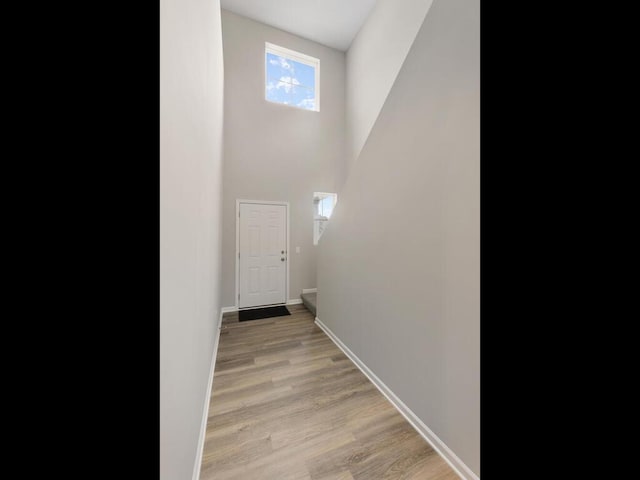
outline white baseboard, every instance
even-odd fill
[[[382,382],[326,325],[324,325],[317,316],[315,322],[327,335],[364,374],[403,416],[413,427],[455,471],[463,480],[479,480],[479,477],[433,432],[395,395],[393,391]]]
[[[209,406],[216,360],[221,328],[222,316],[225,308],[221,308],[217,326],[215,330],[215,336],[213,352],[210,368],[208,383],[203,411],[203,416],[197,450],[196,458],[193,473],[193,480],[199,480],[205,440]]]
[[[303,295],[305,293],[317,293],[317,288],[311,288],[309,289],[303,289],[302,291]]]
[[[223,314],[229,312],[235,312],[238,310],[237,306],[231,306],[227,307],[222,307],[221,312]]]
[[[302,302],[302,300],[300,299],[290,299],[292,300],[288,300],[286,304],[289,305],[301,304]]]

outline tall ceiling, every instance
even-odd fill
[[[238,14],[320,43],[343,51],[347,50],[355,36],[375,4],[377,0],[221,0],[221,7]]]

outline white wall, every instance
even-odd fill
[[[223,117],[223,63],[219,0],[161,0],[160,145],[161,190],[160,207],[160,470],[162,480],[189,480],[193,475],[214,342],[214,334],[220,311],[221,158]]]
[[[341,192],[337,206],[319,244],[317,316],[476,474],[480,475],[479,280],[480,264],[479,219],[479,110],[479,0],[434,0],[363,148]]]
[[[236,199],[246,199],[290,202],[290,299],[298,298],[303,288],[316,288],[316,248],[313,244],[313,191],[336,192],[343,181],[344,135],[344,53],[235,14],[222,9],[222,20],[225,68],[225,87],[223,239],[223,274],[222,299],[224,307],[236,305],[235,288],[236,229]],[[320,112],[312,112],[269,102],[264,99],[265,42],[273,43],[320,59],[320,85],[321,93]],[[295,246],[301,246],[301,253],[295,253]]]
[[[347,103],[346,118],[347,137],[346,150],[346,160],[349,166],[356,160],[383,105],[397,75],[433,0],[377,0],[376,4],[350,46],[346,55],[346,78],[347,82],[346,99]]]

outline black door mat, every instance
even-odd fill
[[[240,322],[249,320],[253,320],[281,316],[292,315],[285,306],[274,306],[276,307],[256,308],[258,309],[240,310],[239,313],[239,320]]]

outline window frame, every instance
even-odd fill
[[[270,103],[312,112],[320,112],[320,59],[292,50],[273,44],[269,42],[265,42],[264,63],[264,75],[263,84],[265,101]],[[296,105],[277,102],[267,99],[267,82],[268,78],[267,69],[267,53],[279,56],[301,63],[305,64],[314,68],[315,84],[314,88],[315,100],[315,108],[311,109],[303,108]]]

